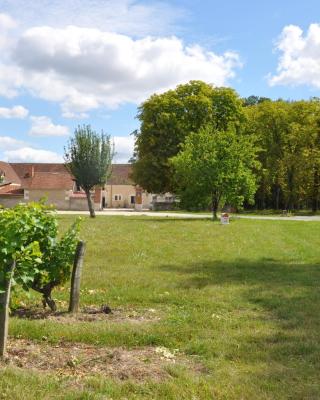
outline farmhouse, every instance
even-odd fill
[[[85,194],[77,184],[73,176],[69,173],[64,164],[52,163],[14,163],[0,162],[0,205],[7,207],[11,207],[18,203],[33,201],[37,201],[44,197],[46,197],[49,204],[53,204],[60,210],[87,210],[87,202]],[[140,196],[142,201],[141,208],[152,208],[152,201],[155,197],[138,188],[130,178],[132,165],[128,164],[114,164],[112,167],[112,172],[107,184],[104,188],[95,188],[92,192],[92,197],[95,209],[100,210],[104,208],[136,208],[136,195]]]

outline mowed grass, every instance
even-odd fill
[[[226,227],[208,220],[190,220],[167,218],[127,217],[98,217],[94,220],[84,219],[81,234],[87,245],[82,284],[82,306],[107,304],[114,308],[122,308],[142,314],[150,309],[162,320],[140,324],[105,322],[84,322],[73,325],[51,321],[10,318],[10,336],[40,340],[44,335],[52,343],[63,341],[92,343],[101,346],[136,348],[147,346],[164,346],[170,349],[177,349],[204,364],[205,372],[198,375],[179,367],[170,369],[171,378],[163,382],[123,382],[94,377],[82,378],[80,387],[72,378],[63,378],[10,367],[0,373],[0,399],[224,399],[228,400],[253,399],[320,399],[320,223],[314,222],[236,220]],[[68,284],[64,289],[53,294],[64,307],[68,299]],[[73,221],[73,216],[59,217],[63,230]],[[23,300],[31,305],[40,301],[36,295]]]

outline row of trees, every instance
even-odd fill
[[[240,208],[242,204],[258,208],[293,209],[311,206],[315,211],[319,208],[320,178],[320,99],[292,102],[278,101],[252,96],[242,100],[232,88],[215,88],[201,81],[192,81],[188,84],[183,85],[160,95],[154,95],[140,106],[138,116],[141,123],[141,129],[135,132],[134,181],[150,192],[159,193],[170,191],[180,195],[183,206],[189,208],[204,208],[211,204],[215,212],[218,203],[227,203]]]
[[[320,99],[314,98],[308,101],[297,101],[287,102],[282,100],[274,101],[266,100],[245,108],[246,121],[244,131],[254,139],[258,150],[258,156],[260,163],[260,168],[255,171],[258,181],[258,188],[255,198],[255,204],[257,208],[289,209],[310,208],[314,211],[319,210],[320,194]]]

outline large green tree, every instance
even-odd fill
[[[105,133],[98,134],[92,129],[90,125],[77,126],[79,127],[75,130],[74,135],[70,140],[68,146],[65,150],[65,159],[66,167],[75,178],[77,183],[85,192],[87,197],[88,205],[91,217],[95,217],[95,213],[91,197],[91,191],[95,186],[99,186],[103,187],[106,183],[107,179],[111,172],[111,165],[114,153],[110,138],[110,136],[103,134]]]
[[[233,128],[229,128],[221,131],[211,126],[201,128],[199,132],[190,134],[182,145],[180,152],[170,160],[174,168],[176,181],[178,185],[178,192],[183,200],[185,195],[190,196],[191,192],[195,199],[204,198],[210,198],[212,204],[213,218],[216,219],[217,215],[218,206],[226,203],[241,207],[245,199],[252,201],[256,188],[255,181],[255,177],[252,171],[256,163],[255,158],[255,150],[249,137],[241,135]]]
[[[256,195],[256,205],[258,208],[265,209],[272,203],[277,210],[283,202],[281,188],[282,173],[283,173],[281,164],[283,157],[285,139],[289,131],[289,110],[290,104],[282,101],[266,101],[245,108],[246,116],[247,117],[245,127],[247,134],[255,139],[256,145],[259,149],[259,160],[262,167],[256,173],[259,183],[258,189]]]
[[[242,101],[233,89],[221,87],[217,88],[200,81],[191,81],[187,84],[181,85],[160,95],[153,95],[139,107],[138,116],[142,126],[135,134],[135,162],[133,166],[133,177],[135,182],[150,192],[159,193],[170,191],[175,191],[175,184],[173,179],[172,168],[169,160],[178,153],[187,136],[193,132],[197,132],[208,124],[221,131],[226,130],[230,122],[237,128],[243,119]]]

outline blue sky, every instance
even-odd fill
[[[320,8],[317,0],[289,0],[261,2],[251,0],[243,1],[203,1],[179,0],[165,1],[97,0],[2,0],[0,4],[0,159],[12,161],[60,161],[69,136],[78,124],[90,124],[97,130],[102,129],[114,137],[118,162],[126,162],[132,151],[133,139],[129,134],[139,125],[135,117],[138,105],[154,92],[161,92],[191,79],[201,79],[218,86],[232,86],[243,97],[253,94],[274,98],[297,99],[319,96],[320,80]]]

